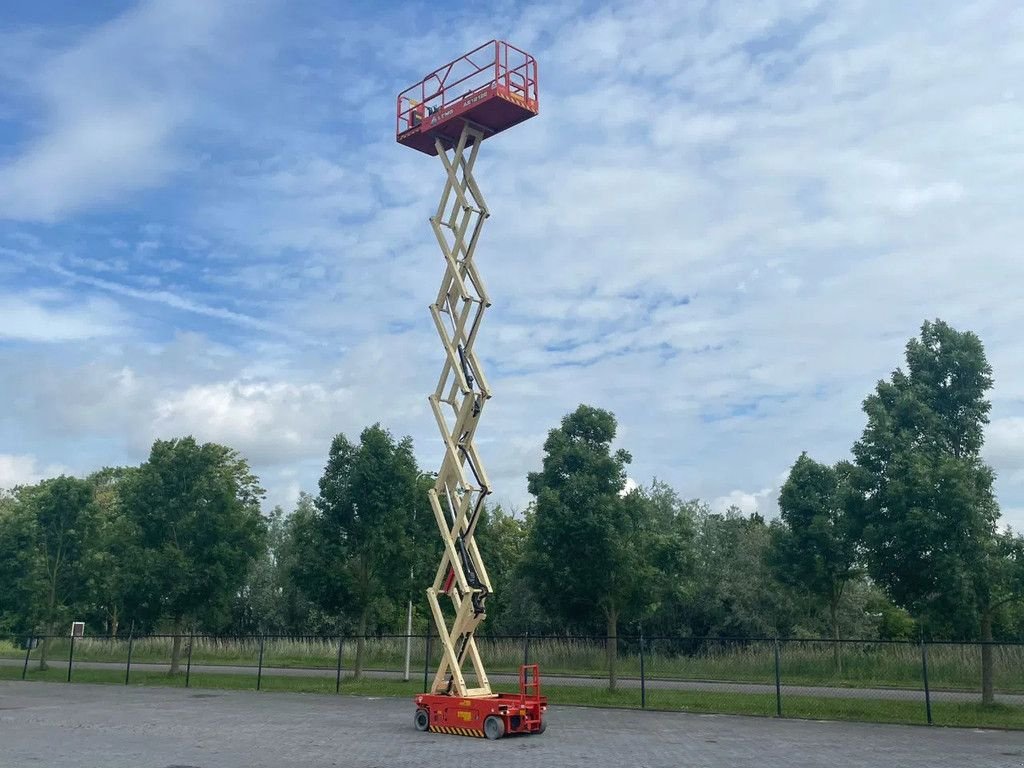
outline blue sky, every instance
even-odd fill
[[[394,95],[449,58],[496,36],[534,52],[540,64],[541,116],[486,143],[477,170],[491,209],[478,257],[494,303],[479,341],[495,393],[477,437],[500,502],[523,507],[526,473],[539,466],[545,432],[582,401],[614,410],[635,480],[666,479],[684,495],[773,515],[778,487],[801,450],[828,462],[844,457],[863,427],[862,398],[902,360],[902,347],[926,318],[940,317],[981,334],[996,374],[986,456],[998,472],[998,493],[1007,520],[1024,527],[1024,380],[1020,181],[1024,172],[1024,9],[1017,2],[623,2],[437,3],[222,2],[170,0],[164,2],[6,3],[0,14],[0,367],[0,488],[48,475],[143,461],[153,438],[189,434],[234,445],[252,461],[274,503],[291,504],[300,490],[314,491],[332,434],[380,421],[397,434],[411,434],[426,469],[440,461],[440,444],[425,398],[443,359],[427,310],[442,271],[427,221],[444,181],[440,162],[393,143]]]

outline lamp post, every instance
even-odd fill
[[[411,650],[412,616],[413,609],[412,590],[412,586],[414,578],[414,565],[410,565],[410,573],[409,592],[407,612],[407,621],[406,644],[404,674],[403,680],[407,682],[410,678]],[[424,477],[436,478],[436,472],[419,472],[416,478],[417,492],[420,479]],[[413,508],[413,547],[415,552],[415,535],[416,505]]]

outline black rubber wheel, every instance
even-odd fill
[[[414,720],[417,730],[422,731],[427,731],[429,727],[429,715],[427,711],[423,709],[417,709]]]
[[[546,730],[546,721],[542,719],[539,727],[536,732],[539,736],[539,734],[543,734]]]
[[[488,739],[493,740],[499,739],[505,735],[505,726],[504,721],[500,718],[492,715],[487,717],[484,721],[483,726],[485,735]]]

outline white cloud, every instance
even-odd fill
[[[991,464],[996,471],[1000,482],[1019,487],[1024,487],[1024,416],[996,419],[991,422],[986,431],[986,442],[984,450],[985,459]]]
[[[316,30],[286,26],[247,32],[247,78],[220,66],[209,49],[245,19],[236,6],[150,5],[109,25],[113,29],[84,36],[81,78],[70,65],[40,67],[50,121],[14,164],[45,159],[48,136],[64,144],[61,116],[91,116],[90,104],[128,108],[124,126],[138,126],[136,161],[108,157],[115,181],[96,181],[96,196],[122,200],[137,184],[170,183],[182,210],[150,211],[159,252],[115,247],[128,271],[74,283],[141,308],[155,327],[148,345],[108,351],[101,340],[83,346],[82,358],[22,361],[34,371],[0,383],[5,396],[32,400],[17,425],[49,436],[57,456],[96,436],[140,453],[151,436],[194,430],[252,452],[283,499],[298,486],[312,490],[329,435],[378,421],[414,437],[425,467],[440,460],[440,443],[425,401],[443,358],[426,312],[442,270],[427,223],[443,183],[440,162],[396,146],[389,134],[393,92],[460,49],[486,24],[534,51],[541,64],[541,116],[485,144],[477,170],[491,209],[478,254],[493,302],[479,340],[494,392],[477,437],[500,501],[523,506],[526,472],[538,468],[545,432],[582,401],[610,409],[619,417],[620,443],[634,454],[631,476],[665,478],[683,493],[773,515],[780,475],[804,449],[821,462],[844,457],[863,426],[861,399],[902,360],[903,345],[924,319],[939,316],[982,335],[997,375],[987,453],[1000,470],[999,495],[1009,518],[1024,506],[1014,420],[1024,417],[1024,365],[1019,334],[1024,318],[1019,181],[1024,175],[1024,112],[1012,74],[1020,70],[1024,11],[994,2],[952,4],[925,16],[899,4],[790,2],[701,4],[649,0],[585,8],[577,3],[526,5],[497,18],[468,17],[457,33],[429,24],[415,36],[380,24],[318,19]],[[230,325],[187,343],[175,338],[166,306]],[[47,203],[25,191],[23,204],[58,219],[88,204],[83,182]],[[170,30],[151,56],[117,36],[142,28],[152,40],[157,19]],[[194,187],[145,162],[189,163]],[[145,122],[150,109],[170,110],[167,132]],[[268,72],[267,49],[298,63]],[[137,243],[138,233],[114,229],[103,242]],[[102,88],[97,63],[122,72]],[[191,279],[193,291],[171,291],[165,281]]]
[[[220,442],[237,448],[252,461],[264,465],[315,456],[322,454],[332,435],[324,416],[353,406],[351,395],[342,389],[329,390],[318,384],[297,385],[292,383],[238,380],[190,387],[183,391],[160,397],[155,401],[151,437],[191,434],[204,441]]]
[[[779,493],[788,475],[788,470],[778,478],[776,483],[772,485],[753,492],[740,490],[733,490],[726,494],[714,498],[710,503],[711,509],[717,513],[723,513],[731,507],[735,507],[741,510],[744,514],[749,515],[756,512],[768,519],[776,518],[779,514],[778,499]]]
[[[0,453],[0,489],[11,489],[19,485],[28,485],[36,483],[45,478],[59,475],[68,471],[65,467],[56,464],[44,466],[40,464],[37,458],[32,455],[24,455]]]
[[[200,81],[196,63],[217,60],[231,38],[232,25],[226,26],[230,4],[187,0],[149,1],[86,33],[71,47],[54,52],[37,43],[25,89],[40,102],[43,113],[42,130],[19,154],[0,166],[0,218],[52,221],[70,213],[123,199],[126,194],[160,184],[185,161],[171,139],[193,112]],[[244,20],[231,18],[233,25],[244,24]]]
[[[79,306],[68,303],[66,296],[58,303],[0,293],[0,340],[4,339],[34,342],[59,342],[76,341],[124,334],[124,316],[116,306],[109,302],[92,299]]]

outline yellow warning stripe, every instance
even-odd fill
[[[464,728],[440,726],[430,725],[429,730],[433,732],[473,737],[484,737],[483,730]]]

